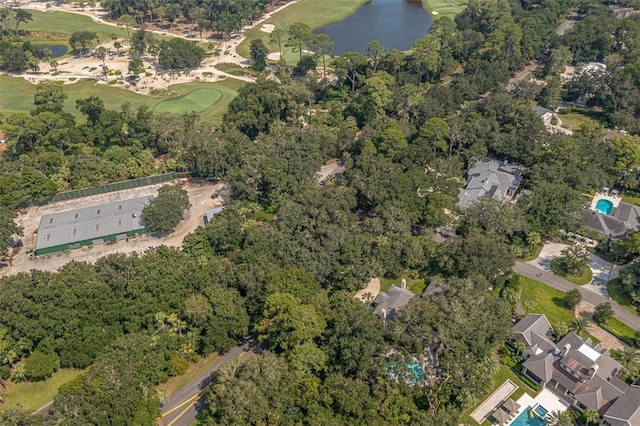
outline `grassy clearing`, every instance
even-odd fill
[[[83,370],[73,369],[62,369],[52,375],[52,377],[45,381],[39,382],[13,384],[8,391],[0,393],[5,401],[0,409],[17,408],[21,406],[28,411],[34,411],[42,407],[53,399],[59,388],[73,379],[83,372]]]
[[[228,106],[244,82],[233,79],[228,79],[212,83],[186,83],[169,86],[169,90],[180,92],[183,96],[179,98],[171,98],[143,95],[119,88],[96,84],[93,80],[81,80],[74,84],[64,86],[64,91],[68,97],[65,102],[64,110],[80,118],[80,113],[75,106],[75,101],[93,95],[100,97],[104,101],[106,109],[119,110],[123,103],[129,102],[136,108],[140,105],[146,105],[153,109],[159,104],[170,100],[176,102],[169,106],[175,111],[186,111],[185,107],[180,106],[181,100],[186,98],[186,102],[192,102],[193,98],[188,96],[191,92],[203,89],[219,92],[221,96],[214,104],[209,98],[211,105],[203,110],[201,114],[202,119],[216,122],[220,121]],[[33,97],[35,86],[21,78],[0,76],[0,87],[2,87],[2,96],[0,96],[0,112],[29,112],[33,107]]]
[[[562,122],[568,125],[568,128],[573,131],[579,130],[582,125],[587,124],[596,124],[597,122],[591,118],[582,114],[573,112],[566,114],[561,114],[559,117]]]
[[[575,276],[568,274],[565,270],[562,265],[562,261],[558,258],[552,260],[551,265],[552,272],[556,275],[577,285],[584,285],[590,283],[592,279],[592,272],[590,268],[586,266],[582,267],[582,272],[580,276]]]
[[[431,14],[434,19],[445,16],[452,19],[459,13],[465,9],[468,3],[468,0],[422,0],[423,7]],[[437,12],[437,14],[433,16],[433,12]]]
[[[202,358],[197,362],[190,365],[187,369],[184,374],[170,378],[167,382],[157,386],[158,390],[167,392],[167,397],[185,386],[202,375],[220,359],[220,354],[214,353]]]
[[[529,394],[530,396],[534,397],[537,393],[530,388],[521,380],[518,377],[512,370],[502,364],[499,370],[494,377],[494,382],[492,388],[488,390],[485,395],[478,396],[477,403],[466,411],[464,413],[460,420],[460,424],[477,425],[479,424],[469,416],[492,392],[493,392],[508,379],[515,383],[519,387],[510,397],[516,400],[525,393]],[[481,425],[490,425],[491,423],[486,419]]]
[[[544,314],[552,325],[561,322],[570,323],[575,317],[574,313],[565,307],[564,302],[564,293],[535,280],[520,276],[522,288],[521,296],[520,298],[523,303],[528,300],[533,300],[536,304],[532,311],[534,313],[540,313]]]
[[[313,31],[329,24],[341,21],[356,11],[360,6],[369,0],[306,0],[291,5],[273,15],[273,16],[262,24],[273,24],[276,28],[280,28],[286,31],[290,25],[296,22],[303,22],[310,26]],[[272,52],[278,51],[278,46],[269,43],[269,34],[260,30],[261,25],[246,32],[246,38],[237,48],[237,53],[243,57],[249,58],[249,50],[250,42],[255,39],[262,39],[266,46],[270,48]],[[291,49],[285,48],[285,57],[287,61],[292,60],[294,64],[297,62],[298,54],[292,54]]]
[[[623,291],[621,287],[620,279],[618,278],[608,282],[607,287],[607,291],[610,297],[617,303],[624,308],[636,314],[637,314],[637,309],[632,305],[631,300]]]
[[[407,279],[407,288],[416,294],[421,295],[424,291],[426,287],[424,279]],[[394,284],[399,287],[401,283],[402,277],[397,278],[381,278],[381,291],[387,292],[390,287]]]

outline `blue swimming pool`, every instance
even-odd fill
[[[534,413],[534,411],[529,407],[511,422],[509,426],[545,426],[546,424],[545,420]],[[536,411],[540,408],[546,412],[542,407],[536,407]]]
[[[425,375],[424,370],[420,366],[420,364],[416,361],[411,361],[413,362],[403,364],[409,371],[407,376],[405,376],[406,383],[418,383],[423,380]],[[387,368],[391,375],[397,378],[396,365],[398,365],[394,362],[388,364]]]
[[[595,206],[595,210],[607,215],[610,215],[613,209],[613,203],[610,201],[605,199],[602,199],[598,200]]]

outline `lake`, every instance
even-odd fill
[[[62,56],[67,53],[68,49],[69,48],[65,45],[53,45],[49,46],[38,46],[38,50],[42,51],[46,48],[50,49],[51,51],[51,58],[56,58]]]
[[[390,49],[407,50],[411,48],[414,41],[426,35],[431,27],[432,21],[419,0],[373,0],[361,6],[354,14],[341,21],[321,28],[314,33],[327,33],[335,43],[334,53],[339,54],[351,51],[365,53],[370,42],[376,40],[380,41],[385,48]]]

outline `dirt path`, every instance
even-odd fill
[[[14,253],[10,265],[0,268],[0,276],[6,276],[35,269],[49,271],[54,271],[70,261],[86,261],[92,263],[102,256],[114,253],[124,253],[143,252],[149,248],[164,245],[174,247],[181,247],[184,237],[203,224],[203,216],[206,211],[222,205],[224,201],[219,197],[214,199],[210,198],[215,191],[219,191],[225,186],[221,184],[215,185],[204,184],[200,185],[185,186],[192,206],[184,219],[170,235],[160,238],[149,236],[145,236],[124,242],[118,242],[114,244],[95,246],[52,255],[33,260],[26,254],[26,250],[34,247],[41,216],[45,214],[75,209],[122,200],[157,194],[157,189],[164,184],[160,184],[151,186],[103,194],[30,208],[16,219],[16,223],[24,228],[23,246],[20,250]]]
[[[601,341],[600,346],[605,349],[610,349],[623,350],[627,345],[619,339],[596,324],[592,319],[592,315],[595,309],[594,305],[583,300],[576,308],[576,315],[580,316],[581,315],[589,319],[590,324],[588,332],[597,339]]]

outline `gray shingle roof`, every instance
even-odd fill
[[[489,159],[474,163],[468,170],[467,184],[466,188],[460,190],[459,199],[459,206],[464,210],[475,201],[483,196],[488,196],[492,198],[499,199],[512,198],[517,190],[522,180],[522,170],[518,167],[505,162]]]
[[[640,230],[640,207],[622,202],[614,210],[612,215],[608,215],[595,211],[590,212],[587,218],[587,225],[592,228],[596,229],[605,235],[615,238],[622,237],[630,230]]]
[[[141,219],[142,209],[154,198],[150,196],[104,204],[75,210],[65,211],[53,214],[43,215],[41,219],[36,242],[36,250],[89,240],[94,240],[106,236],[122,234],[144,228]]]
[[[529,314],[513,326],[513,329],[516,334],[521,336],[528,345],[532,345],[535,343],[532,337],[532,332],[542,336],[548,336],[552,330],[551,326],[545,316],[541,314]]]
[[[631,386],[625,394],[619,397],[607,411],[603,417],[613,425],[622,424],[626,424],[631,426],[640,425],[640,387]],[[616,419],[626,423],[615,422]]]
[[[416,294],[407,289],[403,289],[393,284],[388,291],[379,293],[374,300],[375,308],[374,313],[379,316],[383,316],[383,309],[387,316],[394,313],[397,313],[399,309],[407,304]]]

